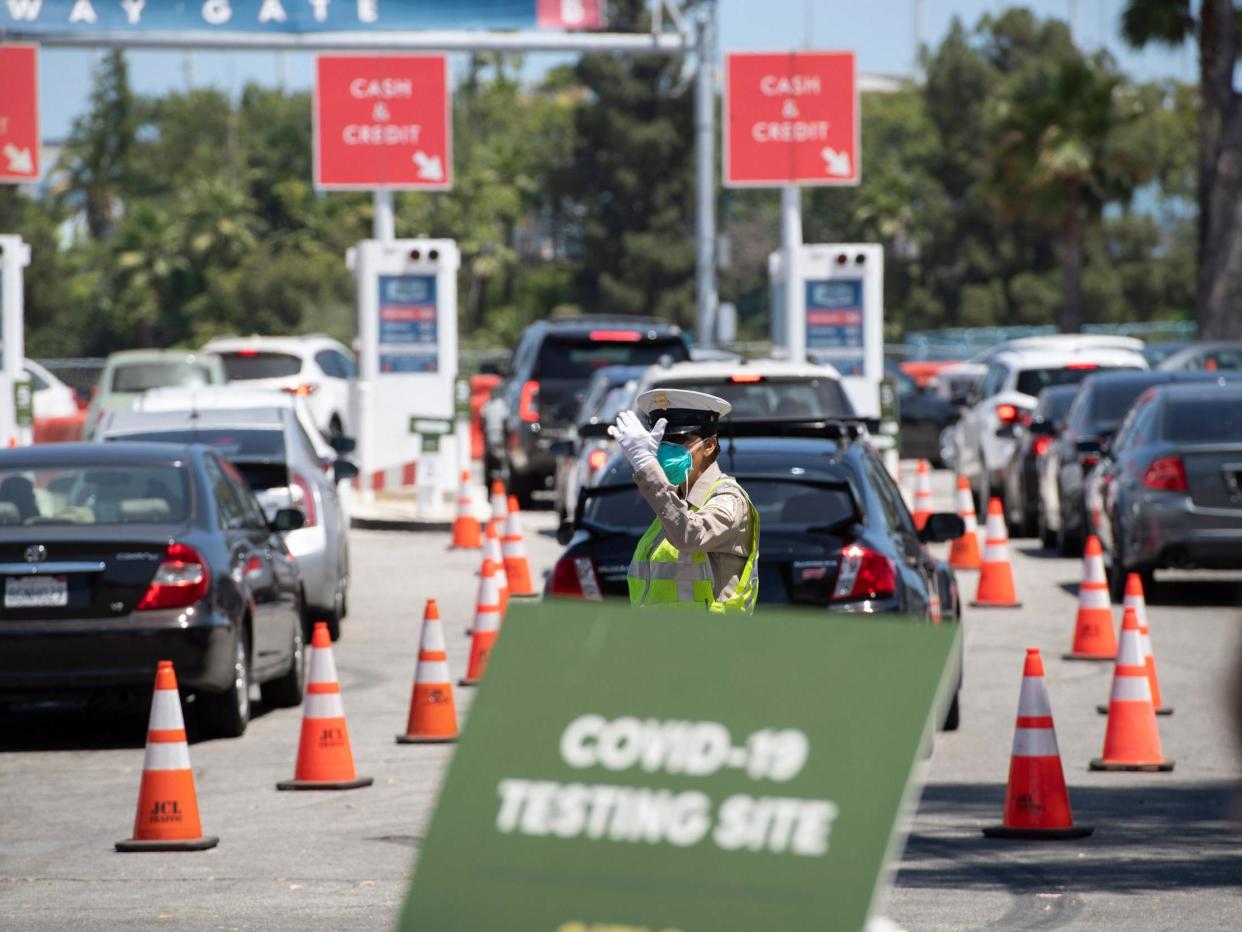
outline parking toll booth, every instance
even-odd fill
[[[362,241],[346,257],[357,283],[359,351],[358,438],[359,482],[364,502],[373,500],[376,493],[417,486],[420,512],[430,519],[441,515],[453,493],[458,459],[457,440],[448,431],[454,415],[454,386],[458,365],[457,320],[457,272],[460,260],[456,245],[452,240],[410,239],[383,242],[375,240]]]
[[[858,415],[880,417],[879,385],[883,375],[883,250],[879,244],[819,244],[802,246],[796,267],[794,299],[786,302],[783,256],[774,252],[769,258],[769,271],[772,284],[772,336],[774,345],[786,347],[790,358],[831,364],[841,373],[845,389]]]
[[[30,263],[30,248],[18,235],[0,235],[0,339],[2,343],[0,356],[0,444],[5,445],[15,442],[23,445],[29,442],[33,417],[31,385],[23,373],[24,345],[24,270]]]

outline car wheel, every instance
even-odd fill
[[[200,693],[196,699],[197,717],[201,729],[207,736],[226,738],[239,737],[244,733],[250,717],[250,689],[252,677],[248,639],[245,629],[240,629],[236,641],[233,671],[234,677],[230,688],[218,693]]]
[[[293,629],[291,639],[291,659],[288,671],[276,679],[260,685],[260,694],[265,705],[275,708],[294,707],[300,704],[302,700],[306,668],[305,659],[305,639],[302,620],[299,618]]]
[[[1124,604],[1125,584],[1128,571],[1118,556],[1113,554],[1107,565],[1107,577],[1111,599],[1114,604]],[[1143,591],[1146,593],[1146,586]]]
[[[1051,549],[1057,545],[1057,538],[1055,533],[1047,525],[1044,509],[1041,504],[1037,509],[1037,527],[1038,533],[1042,546],[1047,549]]]
[[[960,707],[959,703],[960,695],[960,690],[954,692],[955,693],[950,707],[941,730],[946,731],[957,731],[960,725]]]
[[[992,491],[986,467],[981,450],[978,455],[979,472],[975,480],[976,512],[982,520],[986,520],[987,511]]]
[[[532,495],[535,485],[533,477],[516,472],[510,468],[507,489],[508,493],[517,497],[520,506],[524,509],[532,508]]]

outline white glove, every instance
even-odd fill
[[[638,471],[644,466],[656,460],[656,452],[661,442],[668,422],[662,418],[656,423],[650,432],[645,428],[637,415],[631,411],[627,410],[620,413],[615,425],[610,427],[608,432],[619,444],[634,470]]]

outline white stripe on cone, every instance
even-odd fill
[[[1024,677],[1021,685],[1018,712],[1019,717],[1036,717],[1051,716],[1051,709],[1042,677]]]
[[[1079,605],[1084,608],[1093,609],[1105,609],[1111,611],[1111,600],[1107,589],[1081,587],[1079,591]]]
[[[308,679],[308,683],[338,683],[336,669],[332,650],[311,647]]]
[[[1017,757],[1046,757],[1059,756],[1059,751],[1054,729],[1050,728],[1015,728],[1012,756]]]
[[[334,718],[344,718],[344,713],[342,697],[338,691],[330,693],[312,693],[305,696],[304,703],[304,718],[309,719]]]
[[[1103,560],[1101,555],[1094,555],[1092,556],[1084,556],[1082,572],[1082,582],[1100,583],[1107,585],[1107,580]]]
[[[147,771],[172,771],[187,770],[191,768],[188,746],[185,741],[171,742],[156,742],[148,741],[144,757],[143,769]]]
[[[155,689],[149,720],[149,731],[164,730],[184,730],[184,723],[178,690],[172,689]]]
[[[969,489],[957,489],[957,508],[959,515],[963,519],[967,533],[975,532],[978,526],[971,493]]]

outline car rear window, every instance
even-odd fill
[[[1191,444],[1242,443],[1242,402],[1234,392],[1215,399],[1201,396],[1192,398],[1171,400],[1166,404],[1163,416],[1162,437],[1169,442]]]
[[[108,437],[109,440],[131,442],[149,442],[187,444],[195,443],[207,445],[230,461],[240,458],[285,460],[284,433],[279,429],[249,430],[217,429],[181,429],[127,433]]]
[[[174,465],[117,465],[103,466],[74,465],[31,468],[14,465],[0,470],[0,526],[148,524],[181,524],[189,518],[190,500],[187,468]]]
[[[730,379],[686,381],[681,380],[658,383],[652,387],[670,387],[702,392],[718,396],[733,404],[731,416],[738,419],[761,418],[814,418],[853,415],[854,411],[839,382],[828,378],[805,379],[763,379],[752,382],[735,382]]]
[[[233,351],[219,354],[223,361],[227,379],[233,381],[285,378],[297,375],[302,370],[302,359],[298,356],[286,353],[249,351]]]
[[[1055,385],[1077,384],[1090,375],[1103,371],[1124,371],[1133,367],[1117,367],[1075,366],[1071,367],[1037,368],[1019,371],[1015,387],[1017,392],[1036,396],[1045,388]]]
[[[1111,382],[1094,385],[1092,391],[1090,418],[1092,424],[1103,429],[1114,429],[1141,393],[1161,379],[1151,379],[1128,379],[1118,382]]]
[[[1076,397],[1076,393],[1071,390],[1053,392],[1042,396],[1036,412],[1049,421],[1056,423],[1064,420]]]
[[[636,334],[639,338],[577,338],[549,337],[542,343],[532,376],[535,380],[560,379],[587,382],[595,370],[609,365],[643,366],[654,364],[666,356],[673,362],[688,360],[688,352],[684,342],[678,337],[643,339],[639,330],[613,330],[608,333],[625,334]]]
[[[857,519],[852,496],[847,486],[780,480],[751,480],[744,481],[744,486],[759,514],[761,529],[804,530],[811,527],[828,528]],[[602,530],[642,535],[654,518],[653,513],[634,485],[602,487],[600,493],[587,499],[582,518],[584,524]]]
[[[211,384],[211,371],[207,368],[191,362],[160,362],[128,363],[117,366],[112,372],[111,391],[121,393],[140,393],[151,389],[165,387],[197,387]]]

